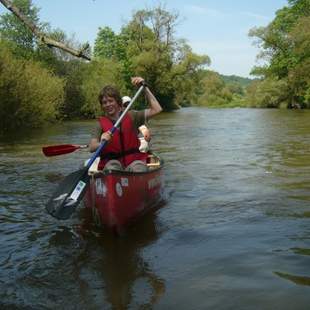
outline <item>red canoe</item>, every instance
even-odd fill
[[[87,208],[92,208],[92,212],[95,220],[98,225],[108,228],[118,233],[122,232],[127,226],[146,212],[154,208],[159,205],[163,198],[162,194],[163,192],[162,172],[163,162],[158,156],[151,154],[148,159],[149,172],[136,173],[123,171],[93,171],[89,186],[84,199],[84,203]]]

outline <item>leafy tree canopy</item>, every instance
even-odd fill
[[[258,57],[267,60],[267,65],[261,67],[257,67],[253,69],[252,73],[271,81],[275,82],[281,80],[285,81],[289,90],[286,98],[288,107],[296,106],[309,107],[309,103],[307,95],[310,86],[309,82],[310,34],[310,0],[289,0],[287,6],[277,11],[275,19],[266,27],[255,28],[250,31],[249,36],[257,38],[257,44],[262,50]]]

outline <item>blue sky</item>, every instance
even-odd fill
[[[169,11],[177,11],[180,16],[180,22],[177,28],[176,37],[185,38],[191,46],[194,52],[201,54],[207,54],[211,59],[211,69],[223,74],[230,75],[234,74],[247,77],[256,61],[256,56],[259,51],[253,44],[253,39],[248,37],[249,29],[258,26],[266,26],[275,16],[275,12],[287,4],[287,0],[262,0],[258,1],[240,0],[204,0],[166,0],[165,2],[161,1]],[[41,21],[49,22],[53,28],[59,28],[65,31],[70,37],[73,33],[79,42],[83,43],[87,41],[93,45],[99,27],[109,26],[117,33],[123,24],[129,21],[133,12],[140,9],[151,8],[160,3],[154,0],[121,0],[117,1],[95,0],[33,0],[34,4],[40,8],[40,15]],[[6,11],[4,7],[0,7],[0,14]]]

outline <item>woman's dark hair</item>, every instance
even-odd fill
[[[122,100],[119,92],[114,86],[108,85],[104,87],[103,87],[98,96],[98,99],[101,106],[102,102],[102,99],[105,97],[111,97],[115,99],[120,106],[122,106]]]

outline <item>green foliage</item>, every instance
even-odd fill
[[[262,51],[259,56],[267,60],[268,64],[263,67],[253,69],[252,73],[262,77],[266,79],[266,85],[270,85],[270,81],[278,83],[282,82],[287,85],[287,90],[285,95],[278,93],[278,99],[273,98],[269,105],[275,106],[275,102],[283,100],[282,104],[286,102],[288,107],[309,107],[309,103],[307,95],[309,87],[309,70],[310,48],[310,4],[309,0],[290,0],[288,6],[278,11],[275,18],[267,27],[255,28],[250,31],[250,35],[258,39],[257,43],[261,47]],[[267,86],[266,92],[270,93]]]
[[[201,85],[202,89],[202,93],[198,99],[198,104],[202,106],[224,106],[232,101],[233,95],[229,89],[228,89],[218,73],[211,71],[206,71],[205,76],[202,81]]]
[[[63,66],[64,63],[72,61],[78,61],[77,57],[76,57],[61,49],[53,47],[50,47],[43,43],[39,43],[36,47],[34,54],[34,59],[43,63],[47,66],[46,67],[52,70],[57,74],[64,75],[65,73]],[[45,35],[52,39],[76,50],[81,50],[82,44],[76,41],[74,34],[68,37],[65,32],[60,29],[51,29],[49,25],[47,24],[44,31]],[[88,54],[92,53],[88,49]]]
[[[173,64],[172,58],[173,54],[172,49],[174,45],[173,37],[170,34],[168,28],[173,26],[173,21],[177,17],[160,8],[156,8],[152,10],[142,10],[138,11],[134,14],[132,19],[127,25],[122,28],[121,36],[126,39],[126,51],[127,55],[126,59],[129,76],[139,75],[144,77],[156,94],[156,96],[161,103],[164,109],[169,110],[176,108],[174,101],[175,97],[175,92],[173,88],[170,74]]]
[[[231,93],[240,95],[240,96],[244,95],[244,91],[243,87],[238,83],[236,82],[232,82],[227,84],[227,88]]]
[[[35,46],[35,38],[32,32],[14,15],[10,13],[7,13],[0,16],[0,38],[9,42],[12,46],[12,50],[14,50],[14,54],[19,57],[26,58],[28,59],[32,57]],[[31,22],[39,27],[39,28],[44,26],[39,23],[38,14],[39,10],[33,5],[31,0],[14,0],[13,4],[19,8],[20,10]]]
[[[81,115],[86,118],[94,118],[102,113],[98,99],[98,95],[100,90],[106,85],[112,85],[118,88],[123,94],[126,90],[123,80],[121,79],[120,72],[119,64],[113,60],[107,59],[99,59],[91,62],[85,69],[83,81],[81,88],[82,94],[84,98],[84,101],[81,107]]]
[[[89,63],[75,59],[70,55],[58,49],[52,49],[36,42],[32,33],[11,13],[0,15],[0,35],[2,39],[0,49],[0,112],[1,130],[13,129],[19,126],[39,126],[48,120],[63,118],[92,118],[101,114],[100,106],[97,97],[100,90],[106,84],[114,85],[124,94],[132,96],[136,90],[130,83],[130,77],[139,75],[144,77],[165,110],[172,110],[183,106],[200,105],[211,107],[229,107],[250,105],[256,107],[279,107],[283,102],[288,106],[310,107],[310,90],[309,74],[310,70],[309,53],[310,20],[307,1],[289,1],[289,6],[279,11],[274,21],[266,27],[251,30],[252,35],[257,37],[263,50],[261,57],[269,57],[270,63],[264,67],[255,68],[256,73],[266,79],[261,82],[235,76],[224,76],[205,68],[211,63],[209,56],[195,54],[184,39],[177,40],[174,36],[179,14],[166,11],[163,6],[136,11],[128,23],[124,24],[119,34],[104,26],[99,29],[94,48],[94,60]],[[76,49],[80,49],[81,45],[73,37],[69,38],[61,29],[52,30],[49,25],[40,23],[38,19],[38,10],[30,0],[16,0],[14,2],[35,25],[50,37]],[[134,106],[137,108],[145,107],[145,101],[141,97]]]
[[[34,59],[39,62],[45,67],[59,77],[63,79],[65,84],[64,91],[64,100],[59,109],[59,111],[63,118],[68,119],[74,119],[82,116],[81,108],[84,103],[84,96],[82,90],[82,86],[85,72],[87,67],[87,63],[62,50],[55,48],[50,48],[45,45],[41,44],[37,46],[34,55]],[[54,30],[48,29],[47,35],[51,38],[68,46],[77,50],[81,50],[81,44],[75,40],[74,36],[68,37],[62,30],[58,29]]]
[[[179,44],[178,58],[176,62],[171,71],[172,81],[173,79],[173,85],[176,90],[175,103],[181,106],[186,106],[198,103],[198,96],[201,87],[200,83],[201,79],[201,71],[205,65],[210,65],[210,58],[206,55],[198,55],[193,53],[189,45],[186,42],[182,41]]]
[[[291,91],[291,104],[297,104],[304,108],[309,108],[309,99],[307,95],[309,91],[310,85],[310,23],[310,16],[300,18],[296,24],[291,31],[290,34],[291,39],[294,44],[293,52],[295,56],[296,61],[296,65],[291,69],[288,75],[288,79]]]
[[[42,125],[46,122],[55,120],[58,115],[58,108],[63,99],[63,81],[53,75],[39,64],[34,62],[17,59],[3,41],[0,41],[0,118],[1,123],[0,131],[3,132],[29,127],[38,127]]]
[[[88,69],[88,65],[84,62],[77,60],[70,60],[72,61],[63,62],[63,76],[65,84],[64,89],[64,100],[60,107],[60,112],[63,118],[70,119],[75,119],[80,117],[84,117],[82,112],[82,108],[85,102],[85,99],[82,86],[83,88],[84,79],[87,73]]]
[[[157,8],[146,10],[140,10],[134,13],[131,20],[127,24],[123,26],[120,33],[116,34],[108,27],[100,28],[95,44],[94,50],[95,56],[101,59],[112,60],[119,64],[115,67],[119,70],[118,74],[122,77],[125,82],[125,89],[127,93],[133,92],[133,88],[130,84],[130,77],[139,75],[144,77],[156,95],[165,110],[172,110],[177,108],[181,105],[186,105],[195,102],[196,98],[198,74],[199,69],[204,65],[208,65],[210,62],[209,56],[201,56],[194,54],[184,40],[176,41],[173,35],[178,18],[178,14],[169,12],[159,5]]]
[[[246,101],[250,107],[273,108],[279,108],[284,102],[288,103],[289,94],[288,93],[288,85],[286,80],[280,80],[268,78],[260,81],[255,81],[247,87],[247,92]]]
[[[308,87],[305,93],[305,100],[308,108],[310,108],[310,87]]]
[[[222,75],[220,75],[223,80],[226,84],[233,84],[238,85],[242,87],[245,87],[252,83],[253,79],[242,77],[234,75],[229,75],[229,76],[220,74]]]
[[[101,58],[114,59],[120,61],[124,61],[126,58],[126,40],[124,36],[115,34],[112,29],[108,27],[103,27],[105,28],[100,28],[95,41],[94,56]]]

